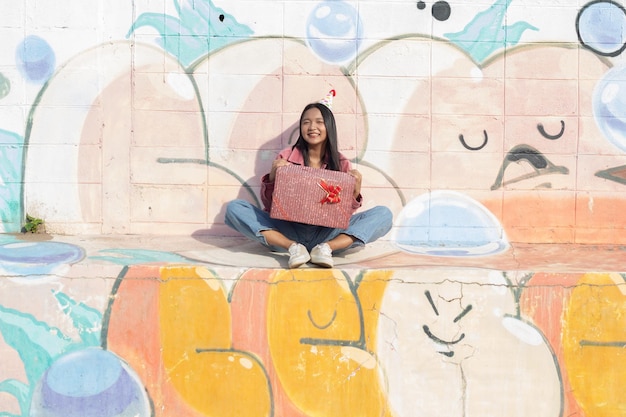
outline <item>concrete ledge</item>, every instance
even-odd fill
[[[455,408],[459,401],[478,410],[475,414],[553,417],[576,414],[582,409],[623,411],[622,389],[626,373],[621,354],[624,346],[625,284],[626,246],[609,246],[513,244],[504,254],[481,257],[439,257],[409,254],[384,240],[336,257],[337,269],[302,268],[286,271],[286,255],[270,253],[259,245],[238,237],[115,235],[86,236],[0,235],[0,380],[24,381],[22,395],[0,395],[0,412],[18,415],[30,405],[37,411],[51,406],[39,391],[50,368],[57,376],[69,369],[80,369],[83,375],[102,375],[101,363],[128,373],[136,400],[126,405],[111,397],[105,402],[78,401],[58,395],[56,415],[88,415],[81,407],[102,407],[102,416],[111,407],[136,407],[132,415],[160,417],[221,415],[278,416],[346,415],[402,417],[393,411],[406,402],[423,408],[423,415],[461,416],[467,413]],[[70,378],[47,387],[61,391],[81,382]],[[587,366],[599,357],[606,367]],[[130,387],[121,383],[119,399]],[[238,413],[232,412],[234,403],[240,404]]]
[[[201,265],[223,269],[232,268],[236,270],[251,268],[287,268],[287,254],[273,253],[256,243],[240,237],[201,236],[119,235],[74,235],[6,234],[0,236],[0,263],[4,264],[4,275],[11,275],[11,268],[7,267],[8,263],[16,263],[15,267],[24,266],[30,261],[40,266],[50,256],[51,273],[54,263],[63,264],[63,249],[58,253],[41,251],[57,244],[67,245],[82,253],[79,260],[73,253],[70,260],[72,275],[85,277],[94,276],[104,277],[117,275],[121,266],[156,263],[180,263]],[[474,267],[508,271],[558,272],[626,271],[626,245],[535,244],[513,243],[509,249],[500,254],[487,256],[431,256],[403,252],[388,241],[379,241],[362,248],[354,249],[335,256],[336,269],[386,269],[442,266],[459,267]],[[36,259],[40,253],[43,259]]]

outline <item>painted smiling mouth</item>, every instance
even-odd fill
[[[518,145],[510,150],[505,157],[497,177],[494,183],[491,187],[491,190],[496,190],[509,184],[544,175],[551,174],[569,174],[569,168],[562,166],[557,166],[550,161],[540,152],[536,149],[528,145]],[[532,167],[533,171],[527,174],[519,176],[508,181],[504,181],[504,174],[507,169],[512,163],[526,162]]]
[[[457,340],[447,341],[439,338],[432,333],[427,325],[423,325],[423,330],[426,335],[437,344],[444,345],[448,347],[452,346],[460,342],[465,337],[465,333],[461,334]],[[439,351],[440,354],[450,357],[454,356],[454,351],[450,350],[451,351]]]

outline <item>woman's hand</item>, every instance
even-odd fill
[[[278,167],[289,165],[290,163],[285,159],[279,158],[281,159],[275,159],[272,164],[271,170],[269,174],[269,181],[274,183],[275,179],[276,171]]]
[[[355,199],[360,195],[361,191],[362,177],[361,173],[357,170],[353,169],[347,172],[355,178],[355,184],[354,191],[353,195]]]

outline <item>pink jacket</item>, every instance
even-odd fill
[[[269,212],[271,207],[274,188],[274,183],[269,181],[269,173],[263,176],[261,182],[261,198],[265,211]],[[293,164],[304,165],[304,159],[302,153],[296,148],[289,147],[282,150],[278,155],[276,159],[284,159]],[[350,161],[342,154],[340,152],[340,163],[342,172],[347,172],[352,169]],[[353,211],[361,207],[362,203],[362,197],[360,193],[357,198],[352,197],[352,207]],[[326,169],[327,165],[325,162],[321,169]]]

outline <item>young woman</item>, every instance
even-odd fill
[[[225,223],[249,238],[257,241],[274,251],[288,251],[290,256],[288,264],[290,268],[296,268],[310,261],[319,266],[330,268],[334,266],[332,253],[371,242],[385,235],[392,228],[392,213],[387,207],[379,206],[352,215],[349,225],[346,229],[338,229],[292,222],[271,218],[269,214],[271,207],[276,171],[279,167],[291,164],[297,164],[322,169],[329,169],[348,173],[355,178],[355,186],[352,201],[353,212],[362,206],[361,185],[362,177],[359,171],[352,169],[350,161],[338,151],[336,126],[333,112],[323,103],[311,103],[304,108],[300,118],[300,134],[294,146],[282,150],[272,164],[271,171],[262,178],[261,198],[264,206],[264,211],[244,200],[234,200],[227,205]]]

